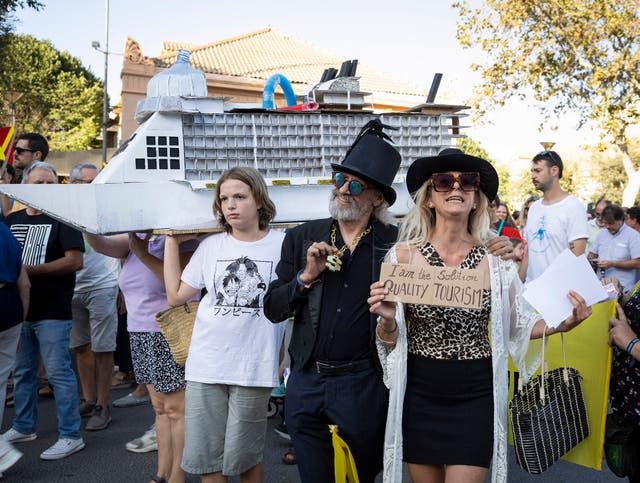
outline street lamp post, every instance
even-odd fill
[[[107,161],[107,156],[106,152],[107,148],[108,107],[108,94],[107,90],[108,80],[109,31],[109,0],[105,0],[105,46],[103,51],[100,47],[100,41],[92,41],[92,48],[104,54],[105,63],[104,64],[104,82],[103,105],[102,132],[102,164],[105,165]]]
[[[25,94],[22,92],[9,90],[3,92],[9,103],[9,125],[15,128],[15,120],[16,102]]]

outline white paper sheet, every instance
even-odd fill
[[[589,306],[607,299],[607,293],[595,274],[584,254],[577,257],[567,248],[557,257],[541,276],[526,285],[523,296],[543,317],[547,325],[551,327],[556,327],[572,313],[573,307],[567,296],[570,289],[581,295]]]

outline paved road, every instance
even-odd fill
[[[2,482],[21,482],[100,483],[104,482],[135,483],[146,483],[155,470],[156,453],[138,454],[127,452],[123,446],[126,442],[142,434],[152,422],[152,411],[149,405],[123,409],[113,408],[112,413],[113,423],[107,430],[98,432],[84,432],[83,436],[87,446],[83,451],[60,461],[41,461],[38,455],[57,439],[55,407],[52,399],[41,398],[39,406],[40,415],[37,440],[17,445],[26,454],[15,466],[6,472]],[[587,483],[619,483],[625,481],[614,476],[606,467],[600,472],[561,461],[539,476],[528,475],[516,465],[512,451],[510,451],[510,483],[572,482]],[[273,417],[269,422],[269,428],[265,453],[265,483],[296,483],[300,481],[295,466],[286,466],[280,462],[280,458],[288,445],[270,429],[279,421]],[[2,428],[4,432],[13,418],[13,410],[7,407]],[[112,391],[112,399],[127,394],[127,389]],[[200,480],[190,475],[187,482],[194,483]]]

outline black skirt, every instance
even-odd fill
[[[407,384],[404,402],[403,417],[403,458],[406,463],[441,465],[468,465],[489,468],[493,449],[493,398],[492,367],[491,358],[471,360],[441,360],[408,354],[407,369]]]

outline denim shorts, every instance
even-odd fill
[[[248,387],[218,384],[209,384],[187,381],[185,400],[185,443],[181,466],[186,472],[199,475],[220,472],[228,476],[241,474],[262,462],[267,424],[267,409],[271,388],[259,387]]]

